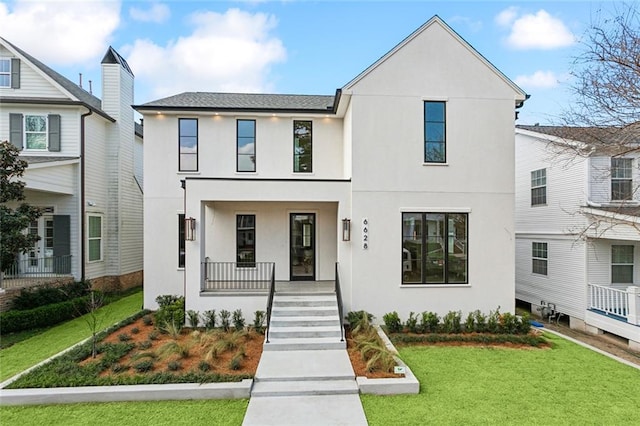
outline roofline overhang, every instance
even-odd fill
[[[0,104],[33,104],[56,105],[82,106],[87,108],[106,119],[112,122],[116,122],[116,120],[101,110],[95,108],[84,102],[61,99],[41,98],[24,98],[4,97],[0,97]]]
[[[270,113],[317,114],[336,114],[333,107],[326,109],[302,109],[280,108],[255,108],[205,107],[194,107],[162,106],[156,106],[134,105],[133,107],[136,111],[141,112],[167,111],[184,112],[237,112],[262,113]]]
[[[640,217],[623,213],[624,212],[616,212],[608,211],[600,209],[594,207],[590,207],[583,206],[581,209],[583,213],[617,220],[624,222],[636,224],[640,223]]]

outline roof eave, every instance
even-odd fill
[[[32,104],[55,105],[64,105],[83,106],[87,108],[106,119],[112,122],[117,121],[102,110],[94,107],[84,102],[62,99],[40,98],[28,98],[6,97],[0,97],[0,104]]]

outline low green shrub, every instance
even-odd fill
[[[131,330],[131,333],[134,334],[138,334],[140,331],[141,330],[137,327],[133,327]]]
[[[19,331],[51,326],[59,323],[82,315],[87,312],[88,296],[82,297],[67,301],[43,306],[28,310],[13,310],[0,313],[0,333],[4,334]]]
[[[91,287],[89,282],[76,281],[74,282],[55,287],[49,285],[22,289],[17,297],[13,299],[13,310],[30,310],[42,306],[59,303],[86,296],[88,295]]]
[[[349,324],[349,325],[352,330],[357,327],[364,318],[366,316],[368,323],[372,323],[374,318],[373,314],[367,312],[363,310],[353,311],[348,312],[345,318]]]
[[[214,310],[206,310],[208,311],[204,311],[203,315],[204,323],[205,328],[208,330],[214,329],[216,326],[216,311]]]
[[[144,325],[149,326],[153,324],[153,320],[151,316],[152,315],[145,315],[142,319]]]
[[[222,328],[225,332],[228,332],[230,328],[230,312],[226,310],[221,310],[219,314],[220,320],[220,324]]]
[[[442,319],[442,330],[446,333],[459,333],[462,331],[461,322],[461,315],[462,315],[460,311],[449,311]]]
[[[238,309],[233,312],[232,316],[232,320],[234,325],[234,329],[237,331],[240,331],[244,329],[245,325],[245,320],[241,309]]]
[[[391,333],[396,333],[401,332],[403,328],[401,319],[396,311],[388,313],[383,316],[383,320],[387,329]]]
[[[175,361],[170,361],[167,365],[167,369],[170,371],[177,371],[181,369],[182,367],[181,363],[178,361],[173,360]]]
[[[190,327],[194,329],[195,329],[199,326],[200,320],[200,316],[199,312],[193,310],[189,310],[185,313],[187,314],[187,319]]]
[[[133,365],[133,369],[134,368],[136,372],[141,373],[147,372],[152,370],[154,366],[154,365],[153,361],[149,360],[145,360],[140,362]]]
[[[422,332],[436,332],[438,329],[440,318],[437,314],[433,312],[429,312],[425,311],[426,312],[422,312],[420,322],[420,328]]]
[[[261,310],[257,310],[254,314],[253,327],[256,332],[262,334],[264,333],[264,324],[266,317],[266,312]]]
[[[119,333],[117,337],[119,341],[124,342],[130,341],[132,339],[130,335],[126,333]]]
[[[462,342],[484,344],[498,344],[509,343],[526,345],[534,347],[548,346],[549,342],[544,337],[537,335],[529,334],[525,335],[505,334],[443,334],[439,333],[425,334],[422,335],[397,333],[389,336],[390,340],[396,345],[423,343],[433,343]]]
[[[207,372],[211,369],[211,365],[207,362],[203,360],[204,361],[200,361],[198,365],[198,370],[202,372]]]
[[[405,324],[405,325],[409,331],[413,333],[417,333],[421,331],[421,329],[418,324],[418,318],[414,312],[410,312],[409,316]]]
[[[152,347],[152,342],[148,340],[146,341],[141,342],[138,344],[138,348],[141,350],[146,350]]]
[[[177,327],[182,328],[185,322],[185,302],[183,296],[167,295],[161,295],[156,298],[156,302],[158,303],[159,307],[155,314],[155,324],[160,328],[164,327],[168,324],[175,324]]]

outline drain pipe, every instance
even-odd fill
[[[81,241],[80,245],[81,273],[81,281],[84,282],[86,277],[85,256],[86,225],[85,222],[86,207],[85,186],[85,118],[93,114],[93,110],[89,109],[87,113],[81,115],[80,130],[80,201],[81,205],[80,212],[80,227]]]

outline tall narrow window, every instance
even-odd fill
[[[468,260],[467,241],[468,228],[467,227],[468,217],[467,213],[402,213],[402,262],[403,284],[459,284],[468,282],[467,271]]]
[[[0,87],[11,87],[11,60],[8,58],[0,58]]]
[[[33,150],[47,150],[48,145],[47,140],[47,117],[43,115],[25,115],[25,133],[26,149]]]
[[[547,243],[539,242],[532,242],[532,272],[535,274],[544,275],[548,275],[548,266],[547,262],[548,256],[548,247]]]
[[[256,141],[256,124],[255,120],[237,120],[237,172],[256,172],[256,149],[255,145]]]
[[[185,268],[185,214],[178,214],[178,268]]]
[[[98,261],[102,260],[102,216],[88,215],[88,261]]]
[[[446,113],[445,102],[435,101],[424,101],[424,135],[425,139],[424,158],[425,163],[442,163],[446,162]]]
[[[611,158],[611,199],[614,201],[620,201],[631,200],[633,197],[632,180],[632,158]]]
[[[611,283],[619,283],[632,284],[634,281],[634,245],[611,245],[611,254],[612,258],[611,263]]]
[[[179,171],[198,171],[198,123],[197,119],[180,118],[179,121]]]
[[[294,130],[294,164],[293,171],[297,173],[312,173],[312,121],[294,121],[293,132]]]
[[[237,215],[236,242],[237,240],[237,261],[238,267],[255,267],[255,215],[248,214],[248,215],[243,214],[241,215]]]
[[[546,169],[540,169],[531,172],[531,205],[533,206],[546,204]]]

